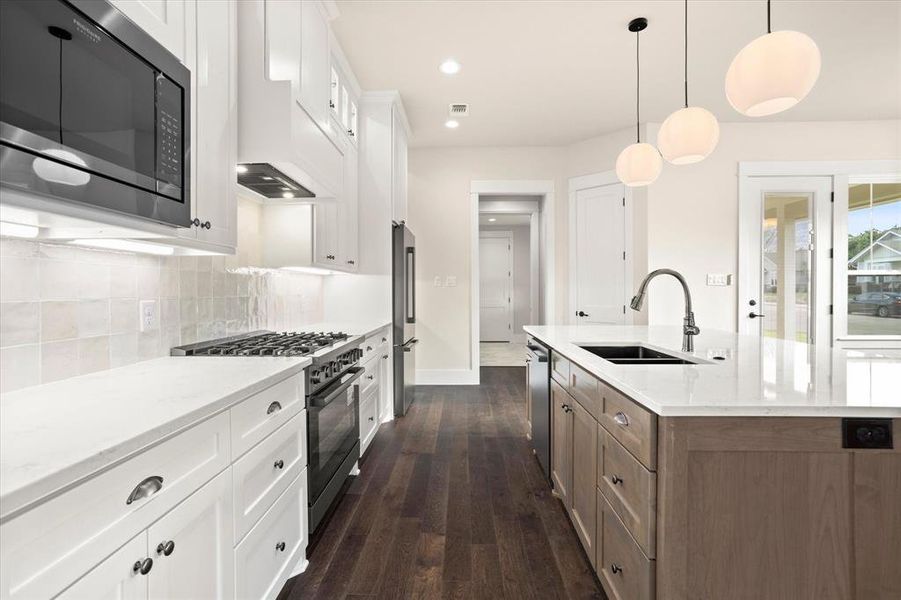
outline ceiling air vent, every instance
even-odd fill
[[[455,103],[449,105],[449,116],[454,117],[465,117],[469,116],[469,105],[464,103]]]

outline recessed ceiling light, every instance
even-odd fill
[[[284,198],[294,198],[294,194],[290,192],[286,192],[282,194],[283,199]]]
[[[461,65],[456,61],[452,59],[447,59],[439,65],[439,70],[443,73],[448,75],[452,75],[457,73],[461,70]]]
[[[448,128],[454,129],[458,127],[459,126],[459,122],[455,120],[451,119],[446,121],[445,126]]]
[[[236,172],[240,174],[246,173],[248,170],[246,166],[242,165],[238,165],[237,167],[236,165]]]
[[[498,219],[494,218],[489,218],[488,221],[490,222],[494,222]]]

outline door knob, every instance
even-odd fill
[[[156,549],[158,555],[170,556],[174,550],[175,546],[174,541],[170,540],[165,542],[161,542]]]
[[[139,573],[142,575],[147,575],[151,571],[153,564],[153,560],[149,557],[142,560],[136,561],[133,566],[133,573]]]
[[[754,312],[750,312],[748,315],[748,317],[752,319],[765,317],[765,315],[763,314],[759,314]]]
[[[586,317],[591,316],[588,314],[581,310],[580,310],[576,312],[576,316],[581,317]]]

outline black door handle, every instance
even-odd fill
[[[580,310],[576,312],[576,316],[581,317],[586,317],[591,316],[588,314],[581,310]]]
[[[748,315],[748,317],[752,319],[765,317],[765,315],[752,312],[751,311]]]

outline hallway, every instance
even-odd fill
[[[524,417],[525,375],[523,368],[483,368],[481,386],[421,386],[406,418],[382,425],[361,466],[361,475],[352,483],[315,548],[307,571],[286,584],[279,600],[359,598],[536,598],[605,598],[561,505],[553,496],[526,442]]]

